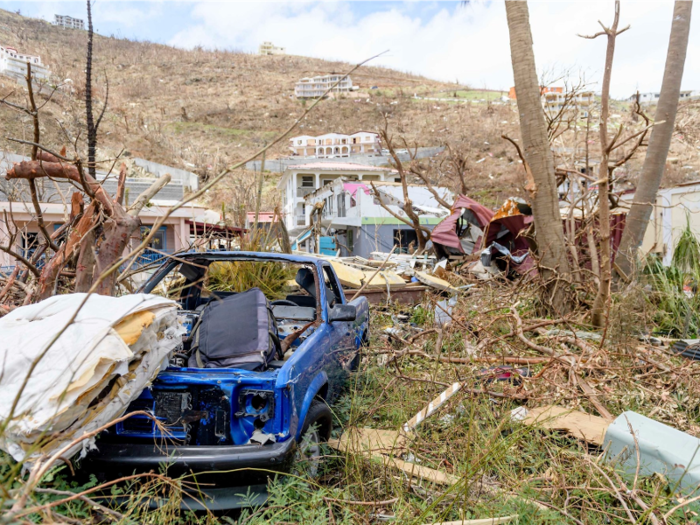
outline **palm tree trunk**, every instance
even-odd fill
[[[630,275],[634,269],[637,253],[644,237],[663,174],[673,132],[688,42],[691,18],[692,0],[677,0],[674,6],[673,19],[662,85],[654,121],[664,123],[653,127],[643,166],[631,210],[627,216],[625,228],[618,253],[617,264],[626,275]]]
[[[535,187],[531,192],[537,247],[540,258],[541,275],[545,283],[545,302],[549,303],[555,312],[564,313],[569,309],[570,274],[558,197],[553,157],[548,139],[546,122],[540,99],[541,94],[536,68],[527,1],[505,1],[510,40],[511,54],[524,157],[532,173]]]

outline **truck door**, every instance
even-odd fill
[[[338,377],[331,384],[339,386],[343,384],[347,377],[350,368],[350,364],[355,356],[357,349],[355,343],[354,322],[336,321],[329,324],[331,339],[331,346],[330,350],[331,366]],[[330,265],[323,264],[323,277],[328,305],[328,311],[336,304],[345,304],[345,299],[336,277]],[[334,395],[339,392],[333,392]]]

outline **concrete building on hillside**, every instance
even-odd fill
[[[352,181],[340,176],[332,182],[323,186],[304,198],[307,212],[305,226],[311,226],[310,210],[322,202],[321,226],[325,230],[328,244],[332,243],[336,251],[340,250],[342,256],[356,255],[367,258],[374,251],[387,252],[396,247],[398,253],[409,253],[417,247],[417,237],[414,229],[393,215],[381,205],[380,201],[395,214],[400,217],[408,218],[403,210],[403,189],[400,182],[386,181],[376,181],[373,188],[369,181]],[[451,212],[441,207],[431,192],[424,185],[408,185],[408,192],[414,209],[420,218],[421,224],[430,230]],[[444,200],[451,202],[455,198],[447,188],[434,188]],[[297,243],[302,248],[311,249],[314,241],[310,238]],[[325,246],[321,237],[321,247]]]
[[[26,77],[28,68],[27,63],[31,64],[32,75],[35,80],[41,81],[49,78],[50,72],[47,67],[42,64],[40,57],[21,53],[11,46],[0,46],[0,74],[10,77],[18,81],[23,81]]]
[[[578,112],[578,118],[587,118],[589,113],[589,108],[595,101],[595,96],[592,91],[582,92],[572,94],[561,91],[552,91],[541,94],[544,110],[552,117],[556,116],[563,112],[570,114]]]
[[[291,236],[295,236],[295,231],[300,232],[307,223],[307,216],[310,212],[306,207],[304,197],[339,178],[343,178],[348,181],[393,181],[398,174],[394,169],[350,163],[334,162],[321,162],[289,166],[284,172],[277,185],[282,197],[284,222]]]
[[[343,75],[333,73],[328,75],[302,78],[295,84],[295,96],[298,98],[317,98],[323,96],[328,89],[335,84],[338,83],[331,91],[333,93],[347,93],[355,89],[349,76],[343,77]]]
[[[284,47],[280,47],[274,46],[270,41],[265,41],[259,45],[259,55],[283,55],[286,53],[286,49]]]
[[[55,14],[53,24],[61,27],[71,29],[77,29],[84,30],[84,21],[81,19],[75,18],[65,15],[61,15]]]
[[[332,158],[363,154],[370,155],[381,155],[381,143],[378,133],[360,131],[349,135],[336,133],[330,133],[314,137],[306,135],[290,138],[289,148],[293,156],[313,158]]]

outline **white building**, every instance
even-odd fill
[[[316,163],[302,164],[288,167],[284,172],[277,185],[282,197],[284,222],[288,230],[292,231],[307,224],[307,215],[311,213],[306,207],[305,196],[342,177],[348,181],[393,181],[398,174],[394,169],[349,163],[333,162]]]
[[[541,98],[543,106],[546,112],[552,117],[559,115],[562,111],[570,115],[577,111],[579,118],[587,118],[589,113],[589,108],[595,101],[595,96],[593,92],[581,92],[573,94],[559,91],[549,91],[542,94]]]
[[[639,93],[639,100],[640,104],[647,104],[654,103],[658,102],[659,96],[660,98],[660,93],[656,92],[650,92],[646,93]],[[629,98],[629,101],[634,102],[636,99],[636,93]]]
[[[0,74],[22,81],[26,78],[27,72],[27,63],[31,63],[32,75],[35,80],[47,80],[49,76],[50,72],[41,62],[40,56],[35,56],[19,53],[15,48],[8,46],[0,46]]]
[[[681,91],[679,94],[679,99],[680,101],[687,100],[695,100],[700,99],[700,90],[687,90],[685,91]]]
[[[274,46],[270,41],[265,41],[259,45],[259,55],[283,55],[286,53],[286,49],[284,47],[280,47]]]
[[[317,98],[324,95],[327,90],[336,83],[339,84],[332,89],[332,93],[346,93],[354,90],[351,78],[348,76],[343,77],[343,75],[333,73],[328,75],[303,78],[296,83],[295,88],[295,96],[298,98]]]
[[[84,30],[84,21],[81,19],[73,18],[69,16],[54,14],[54,25],[60,26],[64,28]]]
[[[371,132],[361,131],[349,135],[336,133],[330,133],[314,137],[306,135],[290,138],[289,148],[294,156],[314,158],[326,158],[347,157],[351,155],[365,154],[370,155],[381,155],[381,145],[379,134]]]
[[[340,177],[305,196],[305,226],[311,226],[310,210],[322,202],[323,208],[320,222],[338,242],[342,255],[356,255],[367,258],[374,251],[389,252],[395,245],[402,252],[408,252],[410,247],[417,248],[417,237],[413,228],[396,217],[408,218],[403,210],[404,200],[402,183],[393,181],[377,181],[370,184],[368,180],[356,181]],[[423,185],[408,184],[408,193],[414,210],[419,217],[421,224],[430,230],[451,212],[447,209],[442,207],[431,192]],[[448,188],[437,187],[433,189],[448,203],[454,201],[454,196]],[[380,204],[380,200],[392,213]]]

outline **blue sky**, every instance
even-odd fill
[[[506,89],[513,83],[504,5],[501,1],[473,0],[464,8],[458,1],[337,1],[291,0],[283,2],[234,0],[223,2],[153,0],[145,1],[97,0],[94,5],[94,24],[99,33],[190,48],[198,45],[254,52],[261,41],[270,40],[294,54],[357,62],[388,49],[389,53],[377,60],[376,64],[421,74],[441,80],[457,80],[477,88]],[[552,1],[532,0],[529,6],[538,68],[550,78],[584,76],[593,89],[599,89],[605,46],[604,39],[584,40],[576,35],[597,32],[599,20],[610,23],[613,13],[612,0]],[[618,41],[612,85],[613,96],[626,97],[636,91],[658,91],[661,83],[673,8],[672,0],[624,0],[621,11],[621,24],[633,26]],[[0,8],[50,20],[55,12],[85,18],[85,2],[0,1]],[[683,89],[700,89],[700,33],[696,8],[683,83]]]

